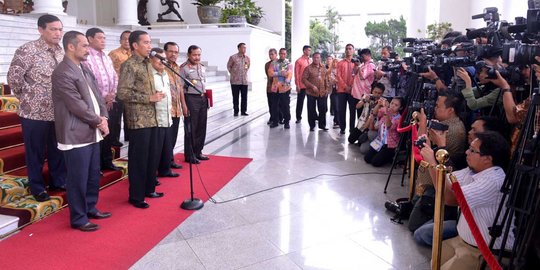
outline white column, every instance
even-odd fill
[[[410,4],[408,18],[406,18],[407,30],[407,37],[421,38],[425,38],[426,26],[427,26],[426,19],[427,10],[426,8],[427,4],[427,0],[419,0],[415,1],[413,0],[409,0],[409,6]]]
[[[62,0],[34,0],[33,3],[33,11],[30,13],[37,14],[50,14],[65,15],[67,14],[63,12]]]
[[[137,10],[137,0],[118,0],[118,16],[117,25],[139,25],[138,21]]]
[[[309,45],[309,14],[307,14],[306,9],[305,0],[293,0],[292,7],[292,20],[291,25],[292,29],[291,44],[291,61],[294,63],[302,54],[302,47],[305,45]]]
[[[153,0],[155,1],[149,0],[147,6],[147,18],[149,23],[152,24],[156,22],[158,18],[158,13],[162,13],[162,6],[160,1],[158,0]],[[163,11],[165,10],[164,8]]]

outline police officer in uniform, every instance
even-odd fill
[[[204,146],[206,135],[207,121],[208,101],[205,92],[205,67],[200,63],[201,57],[201,48],[195,45],[191,45],[188,49],[188,59],[180,67],[180,75],[192,84],[185,83],[185,100],[187,104],[188,114],[184,121],[185,136],[184,141],[184,145],[185,161],[195,164],[200,163],[200,160],[209,160],[207,156],[202,154],[202,150]],[[188,131],[191,127],[191,132]]]

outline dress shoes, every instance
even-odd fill
[[[250,114],[245,113],[241,113],[242,116],[248,116]]]
[[[329,129],[325,127],[319,127],[319,129],[324,131],[328,131]]]
[[[158,177],[177,177],[181,175],[179,173],[169,172],[166,174],[158,174]]]
[[[276,123],[272,123],[271,125],[270,123],[270,128],[274,128],[278,126],[278,124]]]
[[[200,154],[196,156],[197,159],[203,161],[205,161],[211,159],[207,156],[202,154]]]
[[[49,186],[49,191],[66,191],[66,187],[65,186],[61,186],[57,187],[58,186]]]
[[[186,159],[185,162],[193,164],[200,164],[200,160],[196,159],[198,158],[192,157],[194,158]]]
[[[71,226],[75,229],[77,229],[84,232],[90,232],[95,231],[99,229],[99,226],[96,224],[89,222],[81,226]]]
[[[310,128],[310,132],[314,131],[314,129],[316,128],[312,127]]]
[[[156,179],[155,184],[157,186],[161,185],[161,182],[160,181]]]
[[[130,205],[131,203],[134,207],[144,209],[149,208],[150,205],[144,201],[135,201],[130,199],[129,201]]]
[[[287,121],[284,125],[285,130],[286,129],[290,129],[290,126],[288,122]]]
[[[160,198],[164,196],[164,193],[162,192],[151,192],[153,193],[149,193],[145,195],[146,197],[151,198]]]
[[[182,165],[178,164],[174,162],[172,162],[170,166],[171,166],[171,168],[177,169],[181,169],[183,168]]]
[[[51,199],[49,195],[48,196],[47,192],[44,191],[38,194],[39,195],[34,195],[35,200],[39,202],[42,202],[47,201]]]
[[[117,147],[122,147],[123,145],[124,144],[118,141],[117,142],[113,142],[112,145],[112,146]]]
[[[101,170],[105,170],[118,171],[122,169],[123,168],[118,167],[111,163],[111,164],[106,165],[102,166],[101,165]]]
[[[297,119],[295,122],[296,124],[301,123],[301,119]]]
[[[238,116],[238,112],[235,112],[234,115],[236,118]]]
[[[89,213],[87,216],[92,219],[103,219],[111,217],[113,215],[109,212],[102,212],[98,211],[95,213]]]

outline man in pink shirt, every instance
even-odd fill
[[[109,115],[108,125],[109,131],[119,125],[122,111],[121,107],[116,101],[116,93],[118,82],[118,77],[114,68],[111,58],[104,52],[106,39],[105,34],[100,28],[89,28],[86,33],[89,44],[87,61],[83,62],[92,72],[96,79],[98,88],[104,101]],[[101,154],[101,170],[119,170],[121,169],[112,163],[113,157],[111,147],[115,139],[113,136],[107,136],[100,142]]]
[[[352,97],[351,94],[353,83],[353,73],[355,65],[352,61],[353,56],[354,52],[354,46],[351,44],[347,44],[345,48],[345,58],[337,63],[337,88],[336,92],[338,96],[337,111],[338,109],[338,120],[340,128],[340,134],[345,134],[346,122],[346,111],[347,103],[349,104],[350,122],[350,129],[355,128],[356,108],[356,103]]]
[[[374,71],[376,67],[373,62],[371,58],[371,52],[368,48],[360,50],[359,54],[362,60],[362,64],[356,69],[355,76],[353,82],[353,86],[351,92],[352,97],[356,104],[361,100],[364,95],[369,95],[371,91],[371,86],[374,80]],[[361,111],[359,108],[357,114],[360,115]]]
[[[300,123],[302,117],[302,113],[304,101],[306,94],[306,87],[302,81],[302,76],[305,68],[310,65],[312,61],[310,57],[311,50],[311,46],[305,45],[303,48],[303,55],[297,59],[294,65],[294,73],[296,89],[297,93],[296,112],[296,123]]]

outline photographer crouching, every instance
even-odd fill
[[[489,243],[491,237],[488,229],[493,223],[503,195],[500,191],[505,178],[505,173],[503,169],[508,164],[510,152],[507,141],[497,132],[488,131],[481,133],[477,133],[466,152],[466,159],[468,167],[453,173],[459,183],[477,225],[484,240]],[[462,214],[457,223],[458,236],[442,241],[441,269],[445,270],[478,269],[481,262],[481,255],[476,242],[464,216]],[[434,153],[428,141],[420,151],[435,187],[437,184],[436,172],[435,168],[437,164]],[[445,205],[457,205],[456,196],[452,190],[450,181],[446,178],[444,193]],[[506,242],[506,247],[512,247],[514,242],[514,236],[511,232]],[[500,249],[502,242],[502,238],[497,238],[493,249]]]
[[[422,135],[427,135],[431,143],[429,147],[439,149],[446,149],[450,155],[450,161],[454,168],[461,168],[465,167],[463,160],[466,144],[467,133],[464,125],[456,113],[461,111],[463,102],[458,94],[448,91],[440,91],[436,102],[434,116],[436,121],[432,120],[428,121],[423,108],[418,115],[418,134],[420,139]],[[428,172],[422,168],[419,168],[415,185],[415,195],[412,201],[414,206],[409,219],[408,229],[413,232],[421,226],[433,218],[435,190],[430,176]],[[446,220],[455,219],[455,208],[452,212],[449,208],[446,212]],[[424,145],[420,142],[414,143],[420,146]]]

